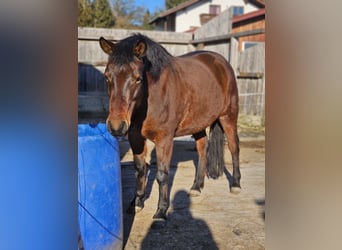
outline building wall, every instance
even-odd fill
[[[189,7],[183,10],[176,13],[176,17],[175,32],[183,32],[188,30],[192,27],[190,26],[194,26],[201,27],[200,20],[200,14],[209,13],[209,5],[221,5],[221,12],[226,10],[232,6],[244,6],[244,13],[248,13],[259,9],[253,5],[249,3],[245,4],[244,0],[210,0],[212,1],[200,2]]]

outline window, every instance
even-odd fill
[[[241,15],[245,12],[244,11],[243,7],[239,6],[234,6],[233,9],[233,16],[236,16]]]
[[[252,47],[257,45],[263,42],[255,42],[249,41],[245,41],[243,42],[242,43],[242,50],[245,50]]]
[[[220,5],[210,5],[209,8],[209,14],[216,14],[216,15],[220,14],[221,10],[220,11],[221,7]]]

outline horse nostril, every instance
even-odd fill
[[[107,129],[111,134],[113,130],[114,130],[110,121],[107,121],[106,125]]]
[[[126,122],[122,122],[120,125],[120,128],[117,130],[119,131],[123,134],[125,134],[127,132],[128,126],[127,128],[127,123]]]
[[[123,122],[121,122],[119,127],[118,130],[118,131],[122,131],[123,127]]]
[[[121,123],[115,124],[113,125],[111,121],[107,121],[107,130],[114,136],[122,136],[126,134],[128,130],[128,125],[125,121],[119,122]]]

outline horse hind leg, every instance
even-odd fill
[[[241,176],[239,164],[239,140],[237,132],[237,117],[231,117],[227,116],[223,116],[219,118],[220,123],[227,137],[228,143],[228,147],[231,153],[233,166],[233,178],[230,189],[232,193],[239,193],[241,190],[240,182]]]
[[[206,173],[207,157],[208,140],[206,134],[205,130],[201,131],[201,132],[194,134],[193,135],[196,141],[196,147],[198,154],[198,163],[196,167],[196,170],[194,182],[192,188],[191,186],[190,195],[193,196],[198,196],[203,188],[204,186],[204,178]]]

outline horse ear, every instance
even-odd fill
[[[146,51],[146,46],[145,42],[141,41],[140,42],[139,41],[135,47],[134,47],[133,51],[135,56],[137,56],[139,58],[143,57],[145,55]]]
[[[109,55],[112,55],[115,47],[115,44],[109,41],[102,37],[100,37],[99,42],[101,47],[103,51]]]

